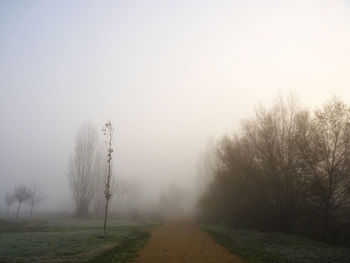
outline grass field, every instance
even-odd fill
[[[148,222],[114,221],[108,222],[108,234],[106,240],[103,240],[103,222],[95,220],[71,220],[49,221],[29,221],[11,222],[0,219],[0,263],[11,263],[15,262],[22,263],[43,262],[54,263],[65,262],[102,262],[124,262],[136,255],[139,249],[143,247],[150,235],[149,231],[160,223],[156,222]]]
[[[209,233],[214,239],[218,243],[226,247],[232,252],[240,256],[245,262],[252,263],[350,263],[350,248],[338,247],[294,235],[290,235],[279,233],[263,233],[256,231],[240,230],[234,229],[221,225],[200,225],[201,229]]]

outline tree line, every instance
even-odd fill
[[[307,110],[300,106],[295,97],[291,96],[286,99],[278,98],[272,107],[268,108],[261,106],[257,107],[254,118],[242,121],[239,132],[235,132],[232,136],[225,136],[218,142],[213,153],[215,161],[209,168],[211,176],[210,182],[201,195],[199,201],[199,217],[204,220],[229,224],[239,228],[247,228],[265,231],[278,231],[302,234],[309,237],[335,243],[350,244],[350,108],[339,99],[334,97],[323,105],[313,111]]]

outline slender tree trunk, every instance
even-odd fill
[[[104,240],[106,237],[106,230],[107,222],[108,208],[109,200],[107,197],[106,202],[105,210],[104,225]]]
[[[110,121],[105,124],[105,126],[102,130],[107,137],[106,144],[107,142],[107,157],[108,169],[107,180],[105,184],[105,189],[106,205],[105,209],[104,228],[104,240],[106,237],[106,228],[107,224],[108,208],[109,201],[111,198],[110,186],[111,172],[111,164],[112,156],[113,148],[112,150],[113,133],[114,129]]]
[[[8,205],[7,208],[7,219],[9,216],[9,209],[10,205]]]
[[[110,196],[110,175],[111,169],[110,160],[108,163],[108,173],[106,187],[106,205],[105,210],[104,227],[104,240],[106,236],[107,217],[108,215],[108,207]]]
[[[16,215],[16,221],[18,217],[21,204],[19,201]]]

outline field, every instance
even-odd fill
[[[125,262],[137,256],[140,250],[145,244],[150,236],[150,231],[159,226],[160,222],[122,221],[113,221],[109,222],[107,239],[103,241],[103,222],[98,220],[71,220],[27,221],[11,222],[0,219],[0,263],[27,263],[31,262],[44,263],[66,263],[79,262],[92,263]],[[233,229],[223,225],[216,225],[200,224],[200,228],[211,235],[217,243],[227,248],[234,254],[239,256],[243,262],[254,263],[350,263],[350,248],[334,246],[298,236],[279,233],[264,233],[256,231]],[[166,224],[153,233],[153,241],[148,243],[148,250],[143,250],[141,259],[149,258],[155,262],[152,258],[174,259],[177,257],[181,262],[188,258],[197,263],[202,256],[206,259],[222,257],[224,253],[208,238],[206,247],[204,242],[206,238],[188,221],[177,221]],[[215,250],[219,251],[218,255],[214,254]],[[232,262],[241,262],[237,259]],[[228,258],[232,261],[228,254]]]
[[[240,230],[229,228],[223,225],[200,225],[201,229],[209,233],[214,239],[218,243],[226,247],[232,252],[240,256],[245,262],[252,263],[350,263],[350,248],[340,247],[334,246],[294,235],[290,235],[279,233],[264,233],[256,231],[244,230]]]
[[[29,221],[11,222],[0,219],[0,263],[53,262],[57,263],[62,262],[85,262],[89,263],[96,262],[124,262],[137,255],[138,250],[143,247],[150,235],[150,230],[160,224],[157,222],[142,222],[114,221],[108,222],[108,234],[106,240],[103,240],[103,222],[95,220],[71,220],[49,221]]]

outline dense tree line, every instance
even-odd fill
[[[253,118],[242,122],[240,132],[236,132],[232,137],[226,136],[218,142],[215,152],[215,165],[211,168],[212,180],[201,196],[199,202],[200,217],[204,220],[227,223],[240,228],[250,228],[265,231],[275,231],[292,232],[327,241],[350,244],[350,108],[337,98],[332,99],[319,108],[311,112],[302,108],[292,96],[286,100],[279,98],[271,108],[258,107]]]

